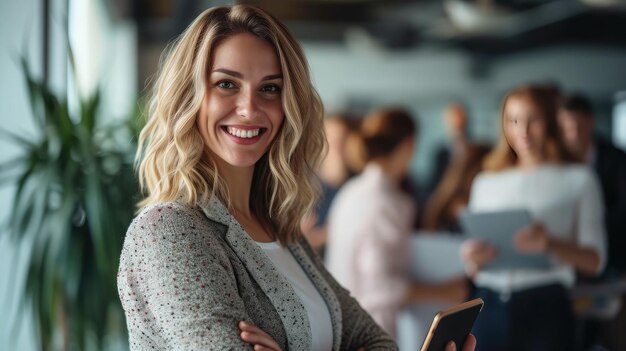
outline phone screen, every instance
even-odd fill
[[[479,313],[482,309],[484,303],[482,299],[475,299],[470,301],[457,305],[437,313],[423,344],[421,351],[443,351],[448,342],[454,341],[457,347],[457,350],[461,350],[464,343],[467,337],[470,333],[473,325]]]

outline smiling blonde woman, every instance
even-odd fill
[[[148,122],[140,136],[140,147],[137,154],[139,179],[148,196],[139,204],[143,206],[154,203],[182,199],[185,203],[195,204],[203,197],[208,198],[215,195],[229,206],[228,188],[220,175],[215,158],[207,156],[203,139],[196,125],[196,119],[208,89],[207,75],[210,68],[212,55],[218,45],[227,38],[239,33],[249,33],[271,45],[277,55],[283,82],[281,99],[286,121],[265,156],[258,162],[252,192],[256,194],[251,205],[257,213],[269,214],[272,220],[264,224],[277,226],[276,236],[283,244],[296,240],[300,217],[312,208],[317,190],[309,178],[311,170],[320,162],[324,147],[323,120],[323,106],[317,93],[311,84],[307,62],[299,45],[282,24],[263,11],[247,6],[211,8],[199,16],[179,38],[167,49],[150,101]]]
[[[265,12],[249,5],[211,8],[200,15],[171,47],[165,57],[154,87],[147,124],[141,134],[137,158],[139,179],[146,194],[138,214],[128,229],[121,257],[118,278],[119,295],[126,314],[131,350],[288,350],[393,350],[397,348],[391,339],[330,275],[301,235],[298,224],[315,202],[316,188],[311,178],[325,147],[322,123],[322,104],[312,85],[302,49],[282,24]]]
[[[119,294],[127,317],[131,350],[174,350],[255,349],[327,350],[351,349],[386,350],[396,348],[391,340],[328,273],[301,236],[299,229],[300,218],[314,205],[316,189],[310,178],[324,151],[322,104],[310,81],[307,63],[300,47],[283,25],[268,14],[254,7],[238,5],[210,9],[201,14],[171,47],[165,57],[154,87],[147,124],[141,134],[137,157],[139,178],[146,195],[139,212],[128,231],[121,258],[118,279]]]

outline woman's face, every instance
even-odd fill
[[[529,98],[522,96],[512,96],[507,101],[504,107],[504,117],[503,122],[505,135],[510,145],[516,153],[521,159],[531,157],[536,159],[542,157],[546,136],[546,130],[545,119],[541,111]]]
[[[248,33],[243,33],[227,38],[213,50],[212,63],[208,73],[206,93],[197,120],[197,124],[207,149],[214,155],[218,164],[225,163],[235,167],[252,167],[268,149],[275,137],[284,119],[281,95],[283,81],[279,60],[273,47],[265,41]]]

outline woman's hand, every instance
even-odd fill
[[[281,351],[280,347],[272,337],[259,328],[245,321],[242,321],[238,324],[241,331],[240,336],[242,340],[252,345],[255,351]]]
[[[514,246],[518,251],[526,253],[543,253],[548,250],[549,242],[549,236],[544,226],[540,223],[535,222],[531,225],[520,230],[515,234],[514,241]]]
[[[464,344],[462,351],[474,351],[477,343],[476,339],[471,333],[467,338]],[[456,351],[457,349],[455,343],[451,341],[446,346],[445,351]]]
[[[483,241],[470,239],[464,242],[461,247],[461,258],[465,265],[465,269],[469,276],[473,276],[474,275],[487,264],[495,259],[498,254],[496,247]]]
[[[477,343],[476,338],[471,334],[470,333],[465,341],[462,351],[474,351]],[[450,341],[446,346],[445,351],[457,351],[456,344],[452,341]],[[365,350],[362,346],[361,348],[357,349],[357,351],[365,351]]]

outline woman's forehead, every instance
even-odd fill
[[[275,49],[270,43],[263,39],[248,33],[241,33],[229,37],[220,42],[212,51],[211,66],[212,71],[220,68],[232,70],[239,72],[241,70],[249,73],[256,72],[264,72],[267,74],[276,74],[281,73],[281,67],[279,59]]]

